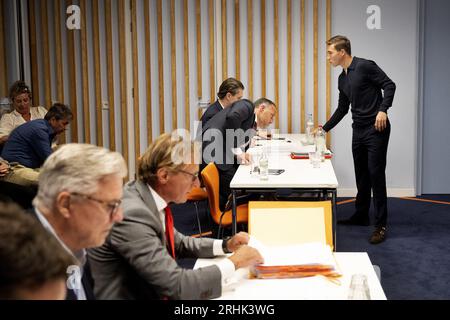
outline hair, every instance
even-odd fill
[[[9,91],[9,97],[11,101],[11,103],[14,103],[14,99],[19,95],[27,92],[30,99],[32,98],[32,93],[30,89],[23,80],[19,80],[15,82],[14,82]]]
[[[254,102],[255,108],[259,108],[259,106],[261,106],[263,104],[268,105],[266,106],[273,105],[276,109],[276,106],[274,102],[266,98],[261,98],[259,99]]]
[[[17,292],[21,289],[34,290],[39,287],[50,281],[66,279],[68,266],[76,264],[75,260],[47,230],[34,218],[20,209],[16,204],[8,203],[10,204],[0,203],[0,299],[21,299]]]
[[[71,109],[66,105],[61,103],[55,103],[48,111],[45,116],[44,119],[48,121],[50,121],[53,117],[57,120],[62,120],[64,119],[71,120],[73,116]]]
[[[96,192],[98,187],[98,183],[104,178],[111,175],[119,175],[124,178],[127,174],[127,169],[125,161],[121,154],[117,152],[113,152],[107,149],[88,144],[82,144],[72,143],[64,145],[48,157],[41,168],[39,176],[39,186],[37,196],[33,199],[33,204],[38,207],[43,206],[49,209],[52,209],[58,194],[63,191],[74,192],[86,194],[92,194]]]
[[[157,185],[157,170],[164,167],[170,171],[176,171],[183,168],[186,164],[190,164],[196,162],[194,161],[199,155],[199,147],[198,143],[194,142],[179,135],[175,131],[171,133],[165,133],[161,135],[152,143],[141,157],[138,166],[138,179],[148,184],[153,187]]]
[[[331,38],[327,41],[326,42],[327,45],[334,45],[335,49],[338,51],[343,50],[341,49],[345,50],[348,55],[351,55],[351,44],[350,40],[346,37],[344,36],[338,35]]]
[[[229,78],[225,80],[224,80],[220,86],[219,88],[219,92],[217,94],[218,98],[221,99],[225,98],[225,97],[227,93],[232,93],[230,94],[235,95],[238,93],[239,89],[244,90],[244,86],[241,81],[238,80],[234,78]]]

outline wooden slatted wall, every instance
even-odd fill
[[[259,98],[255,92],[276,102],[279,112],[276,118],[276,128],[283,122],[282,132],[304,132],[306,111],[313,110],[315,124],[326,119],[319,119],[319,109],[325,108],[324,118],[331,115],[330,87],[330,67],[326,65],[326,102],[324,106],[319,105],[320,74],[319,65],[326,64],[322,45],[325,41],[322,30],[326,30],[326,38],[331,37],[331,0],[250,0],[246,2],[221,0],[99,0],[56,0],[49,7],[49,0],[28,0],[31,78],[35,101],[48,107],[54,100],[70,104],[75,117],[71,125],[70,141],[89,142],[121,151],[128,161],[128,150],[134,150],[134,160],[148,147],[142,141],[149,143],[154,139],[153,132],[166,133],[165,123],[170,123],[172,128],[189,128],[201,115],[198,100],[214,102],[220,83],[216,83],[217,69],[222,70],[221,78],[236,77],[243,81],[246,88],[244,95],[253,100]],[[68,16],[62,13],[71,3],[81,8],[81,31],[61,28]],[[227,18],[227,6],[233,6],[234,19]],[[0,26],[0,59],[4,50],[1,46],[4,32]],[[236,50],[229,50],[228,39],[234,39]],[[128,132],[128,112],[133,114],[131,121],[133,128]],[[0,90],[5,90],[5,76],[1,75]],[[54,61],[50,61],[49,48],[55,48]],[[216,47],[221,46],[221,60],[217,61]],[[294,43],[299,44],[300,55],[294,55]],[[39,73],[49,74],[43,82],[39,82]],[[287,89],[287,97],[280,96],[281,89],[284,85]],[[273,66],[274,78],[268,79],[268,72]],[[320,19],[321,9],[326,11],[326,20]],[[180,122],[176,119],[182,110],[185,117]],[[131,68],[126,65],[127,53],[131,58]],[[286,58],[287,72],[280,70]],[[246,18],[246,26],[240,23],[243,13]],[[307,97],[312,97],[313,106],[307,105]],[[209,93],[203,90],[204,80],[209,88]],[[308,47],[307,38],[311,38],[314,46]],[[189,32],[191,20],[196,32]],[[36,32],[38,24],[42,34],[38,37]],[[216,19],[222,20],[216,31]],[[267,52],[273,52],[273,61],[267,61],[271,55]],[[208,54],[201,56],[204,45]],[[305,71],[312,65],[312,75]],[[206,13],[206,24],[200,21]],[[306,14],[311,5],[313,14]],[[147,126],[141,129],[142,118]],[[306,60],[312,52],[313,61]],[[131,47],[127,47],[127,38],[131,41]],[[170,105],[164,99],[170,95]],[[50,73],[52,64],[56,73]],[[273,11],[273,21],[268,19]],[[279,51],[283,41],[284,51]],[[234,32],[227,36],[227,29]],[[100,56],[101,48],[106,57]],[[260,63],[255,65],[255,56]],[[95,101],[95,106],[90,106],[91,101]],[[267,31],[273,27],[273,34]],[[88,34],[88,24],[92,32]],[[183,98],[177,99],[182,92]],[[54,9],[58,14],[51,14]],[[40,55],[42,63],[37,60]],[[312,83],[312,89],[307,84]]]

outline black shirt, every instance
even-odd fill
[[[348,68],[347,73],[343,70],[339,77],[338,82],[339,96],[338,107],[332,116],[322,128],[327,132],[337,125],[348,112],[350,103],[352,113],[353,127],[364,127],[374,125],[376,117],[379,111],[387,112],[392,105],[393,100],[396,88],[395,84],[374,61],[368,60],[362,58],[354,57],[352,62]],[[382,89],[384,93],[383,98]]]

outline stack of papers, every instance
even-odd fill
[[[253,237],[249,245],[257,248],[264,258],[264,264],[255,267],[250,270],[252,277],[260,279],[287,278],[297,278],[314,276],[319,275],[334,278],[340,277],[342,275],[338,268],[330,247],[321,243],[311,243],[283,246],[265,246],[255,240]]]

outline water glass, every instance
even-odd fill
[[[319,152],[310,152],[309,155],[310,161],[314,169],[315,168],[320,168],[321,158],[321,153]]]
[[[363,274],[353,274],[351,280],[350,286],[349,288],[348,299],[351,300],[370,300],[370,291],[369,289],[367,275]]]

